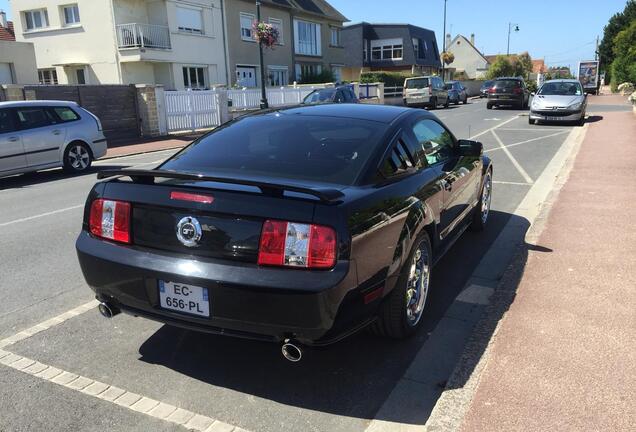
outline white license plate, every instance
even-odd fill
[[[210,302],[209,303],[208,289],[200,287],[184,284],[163,281],[159,280],[159,290],[160,304],[162,308],[185,313],[206,317],[210,316],[209,308]]]

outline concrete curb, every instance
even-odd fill
[[[119,158],[132,156],[148,154],[171,150],[180,149],[184,147],[189,144],[185,144],[183,145],[166,148],[159,149],[155,150],[150,150],[134,152],[115,156],[106,156],[99,159],[98,160],[98,161],[102,161]]]
[[[424,428],[428,432],[451,431],[459,430],[477,389],[483,371],[488,362],[492,346],[495,342],[497,333],[506,312],[514,300],[517,283],[523,275],[524,265],[523,246],[519,245],[489,302],[475,326],[455,367]],[[541,176],[544,184],[536,183],[514,213],[525,218],[532,223],[526,235],[526,243],[534,244],[543,230],[550,211],[568,177],[588,127],[578,128],[572,131],[561,148],[547,166]]]

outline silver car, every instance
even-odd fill
[[[587,101],[586,96],[579,81],[574,79],[545,81],[534,97],[530,106],[529,123],[532,124],[539,122],[562,122],[571,121],[576,122],[580,125],[584,124],[585,120]]]
[[[107,142],[102,130],[101,122],[97,117],[74,102],[60,101],[40,101],[0,102],[0,177],[62,166],[67,171],[77,173],[85,171],[91,166],[92,161],[105,155],[107,148]]]
[[[437,76],[423,76],[419,77],[411,77],[405,79],[403,87],[403,102],[406,107],[429,107],[429,109],[435,109],[440,104],[447,108],[449,105],[449,99],[448,92],[445,88],[444,80]]]

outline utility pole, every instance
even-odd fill
[[[443,31],[443,53],[447,52],[446,51],[446,16],[447,4],[447,0],[444,0],[444,10]],[[442,59],[442,80],[446,79],[445,78],[445,63],[443,57]]]
[[[258,44],[259,46],[260,74],[261,80],[261,92],[260,109],[266,109],[269,107],[268,104],[266,92],[265,73],[262,42],[261,44],[260,40]],[[260,12],[261,0],[256,0],[257,16],[257,22],[260,23],[261,21],[261,10]]]
[[[514,31],[517,32],[519,31],[519,26],[518,24],[514,24],[510,22],[509,21],[508,29],[507,48],[507,56],[511,55],[510,54],[510,38],[512,26],[514,25]]]
[[[599,51],[599,37],[598,34],[596,39],[595,56],[595,61],[598,61],[599,54],[598,49]]]

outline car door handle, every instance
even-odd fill
[[[61,130],[54,130],[51,132],[55,135],[59,135],[61,134]]]
[[[12,136],[14,137],[9,137],[8,140],[10,142],[15,142],[19,141],[19,137],[18,137]]]

